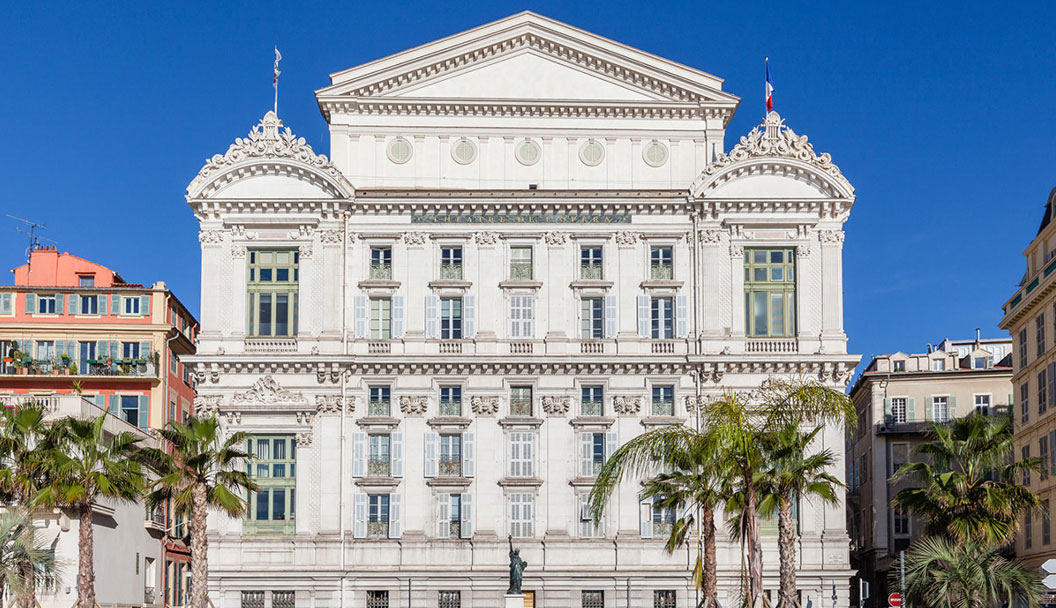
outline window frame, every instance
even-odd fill
[[[251,249],[247,254],[247,336],[254,338],[291,338],[298,336],[299,312],[299,251],[290,249]],[[267,322],[261,321],[266,309]],[[280,324],[285,328],[284,332],[279,331]],[[279,322],[279,316],[286,316],[283,321]],[[285,280],[278,279],[285,272]],[[268,278],[264,280],[265,272]],[[284,309],[285,315],[280,314]]]
[[[254,434],[247,438],[246,450],[249,455],[245,460],[246,471],[258,486],[258,491],[249,493],[246,516],[243,520],[243,531],[248,534],[267,534],[290,535],[294,533],[296,517],[296,478],[297,449],[295,436],[291,434]],[[276,492],[283,492],[284,518],[274,519],[274,509],[276,502],[274,496]],[[264,520],[259,519],[260,512],[259,501],[263,493],[266,493],[268,519]],[[274,458],[276,441],[284,442],[285,458]],[[261,457],[257,448],[262,440],[268,441],[268,457]],[[262,467],[268,467],[266,476],[261,476]],[[281,475],[274,475],[281,470]]]
[[[748,337],[789,338],[798,336],[798,270],[797,257],[793,247],[757,247],[744,249],[745,335]],[[756,309],[765,305],[765,328],[759,328],[761,317]],[[775,329],[775,321],[780,317],[781,330]],[[781,261],[774,261],[775,253],[781,253]],[[775,279],[774,270],[780,270],[781,278]],[[757,260],[756,253],[762,253],[763,261]],[[781,309],[776,312],[775,307],[779,300]],[[763,278],[758,278],[761,270]]]

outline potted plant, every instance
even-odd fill
[[[68,354],[64,353],[61,356],[61,362],[64,374],[69,376],[70,372],[71,360]]]
[[[22,358],[20,357],[13,357],[12,364],[14,368],[17,375],[27,375],[28,371]]]
[[[77,375],[78,373],[78,366],[76,362],[74,362],[70,365],[69,370],[69,374],[72,375]]]
[[[80,395],[83,393],[83,386],[81,381],[72,381],[72,389],[75,394]],[[76,364],[74,363],[72,367],[73,373],[76,373]]]
[[[52,375],[60,375],[62,372],[62,362],[61,358],[57,358],[50,361],[51,367]]]

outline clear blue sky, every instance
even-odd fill
[[[485,3],[180,2],[166,8],[149,3],[9,3],[0,12],[0,43],[3,189],[0,210],[48,224],[45,234],[63,249],[112,267],[132,282],[166,281],[195,312],[199,307],[199,254],[196,223],[184,201],[185,188],[208,156],[224,151],[271,107],[273,44],[283,51],[280,116],[321,153],[330,149],[326,128],[312,91],[329,83],[328,74],[528,9],[725,78],[725,88],[744,100],[727,133],[727,149],[761,118],[762,57],[770,55],[778,108],[793,129],[808,135],[818,151],[829,151],[858,191],[845,243],[846,326],[852,352],[869,354],[916,349],[945,337],[968,337],[980,326],[985,336],[999,336],[1000,305],[1011,295],[1023,271],[1021,253],[1037,228],[1045,198],[1056,182],[1056,33],[1056,3],[875,3],[673,2]],[[21,265],[26,245],[11,221],[0,216],[0,267]]]

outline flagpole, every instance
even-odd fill
[[[274,96],[274,103],[273,110],[277,118],[278,81],[279,75],[281,73],[278,68],[279,61],[281,60],[281,56],[276,44],[275,49],[274,74],[273,78]]]

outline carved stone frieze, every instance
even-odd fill
[[[724,231],[717,229],[706,229],[698,231],[698,238],[702,244],[707,245],[716,246],[721,242],[721,238]]]
[[[643,398],[634,396],[617,395],[612,397],[613,411],[620,415],[636,415],[640,412]]]
[[[296,404],[307,403],[307,400],[302,393],[292,392],[281,387],[272,376],[263,376],[246,392],[235,394],[232,399],[232,404]]]
[[[298,251],[301,258],[311,258],[313,254],[313,250],[311,244],[306,244],[298,246]]]
[[[568,243],[569,235],[567,232],[556,231],[552,231],[544,234],[544,240],[549,247],[563,247]]]
[[[336,229],[332,229],[328,230],[324,230],[320,231],[320,240],[323,245],[341,245],[343,240],[343,231]]]
[[[425,396],[412,396],[404,395],[399,397],[399,406],[402,413],[407,416],[423,416],[427,410],[428,398]]]
[[[296,444],[298,448],[309,447],[312,445],[313,437],[312,430],[307,430],[309,431],[301,432],[296,434]]]
[[[743,245],[730,245],[729,249],[729,253],[732,258],[743,258],[744,254],[744,249]]]
[[[213,416],[219,412],[222,396],[218,395],[197,395],[194,399],[194,416],[201,418],[207,418]]]
[[[315,399],[316,407],[317,414],[341,414],[341,395],[316,395]],[[356,405],[356,396],[345,396],[345,412],[350,414],[354,413]]]
[[[796,247],[796,254],[797,258],[806,258],[810,256],[811,252],[811,248],[809,244],[801,244]]]
[[[570,409],[571,403],[571,398],[567,396],[545,396],[541,398],[541,405],[544,412],[549,416],[557,417],[567,415]]]
[[[493,416],[498,412],[499,406],[499,397],[495,396],[481,396],[477,395],[470,398],[470,405],[473,413],[480,416]]]
[[[247,253],[247,247],[240,245],[236,245],[232,247],[231,253],[233,258],[245,258]]]
[[[239,411],[229,411],[224,413],[227,425],[241,424],[242,413]]]
[[[427,240],[427,235],[423,232],[408,232],[403,235],[403,242],[410,246],[424,246]]]
[[[314,419],[316,412],[312,411],[295,411],[295,416],[297,424],[303,424],[310,425]]]
[[[836,244],[843,243],[845,236],[843,230],[821,230],[818,232],[820,243],[825,244],[833,245]]]
[[[688,395],[683,398],[686,411],[691,414],[696,414],[700,408],[701,408],[706,404],[705,397],[706,396]]]
[[[200,243],[205,244],[219,244],[223,242],[224,238],[224,234],[222,230],[201,230],[198,235]]]
[[[617,245],[621,247],[630,247],[637,244],[640,238],[640,233],[631,231],[616,232],[615,237]]]
[[[494,232],[478,232],[474,234],[474,242],[480,246],[493,246],[497,244],[498,240],[498,235]]]

